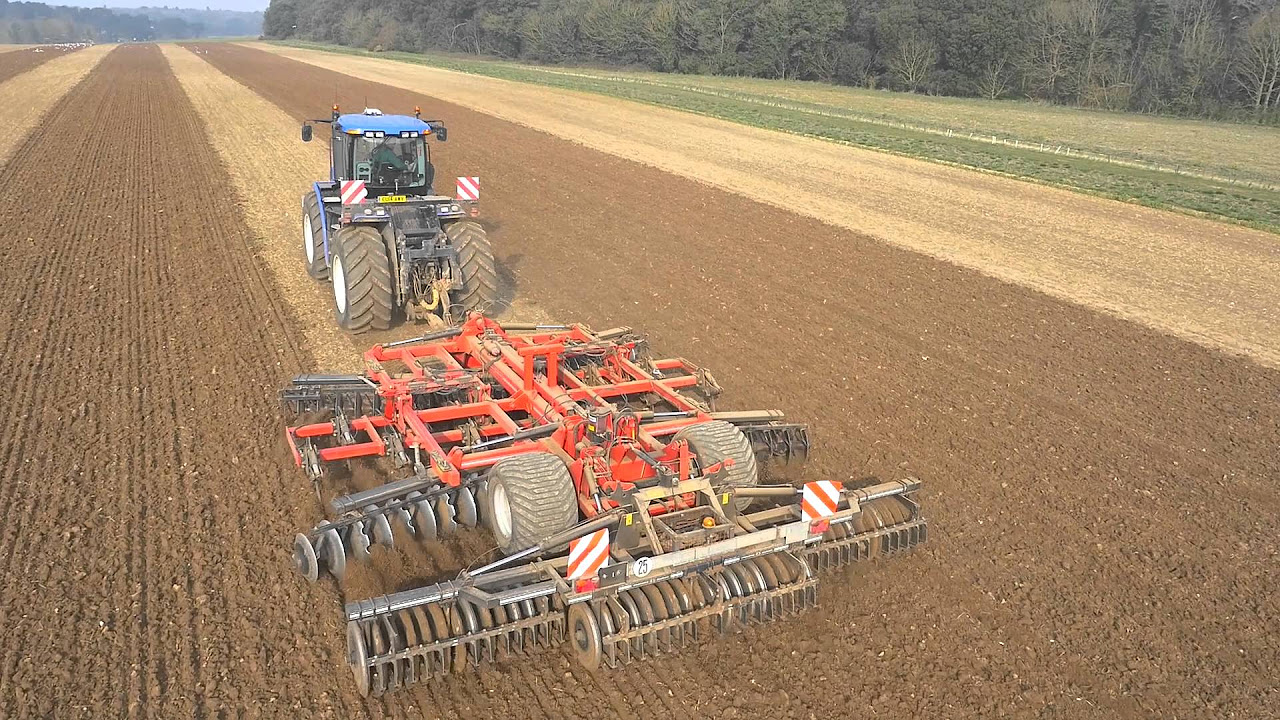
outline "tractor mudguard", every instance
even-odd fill
[[[321,226],[324,249],[324,253],[326,266],[330,265],[330,221],[328,208],[324,202],[323,191],[327,189],[336,189],[336,183],[323,181],[313,183],[313,192],[315,193],[317,202],[321,210],[322,221]]]

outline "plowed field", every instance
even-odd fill
[[[5,639],[0,661],[0,717],[202,717],[227,709],[330,705],[307,675],[330,677],[333,619],[306,606],[333,604],[332,593],[295,584],[279,539],[308,518],[285,448],[263,441],[256,428],[280,423],[274,391],[281,379],[310,361],[251,258],[233,200],[215,191],[227,183],[191,109],[155,46],[119,48],[53,108],[43,124],[16,151],[0,175],[12,187],[43,188],[39,208],[9,203],[0,213],[6,261],[0,286],[0,371],[7,380],[0,385],[0,539],[0,623]],[[83,133],[85,118],[104,118],[103,132]],[[46,183],[54,156],[58,183]],[[297,642],[314,648],[303,655],[291,651]]]
[[[41,188],[38,203],[0,207],[0,278],[0,613],[0,717],[712,717],[1275,717],[1280,644],[1276,637],[1280,373],[858,235],[422,95],[354,79],[250,49],[202,44],[201,58],[297,119],[323,114],[330,103],[400,109],[419,104],[451,126],[450,143],[435,147],[442,180],[463,172],[483,177],[485,212],[516,297],[564,319],[644,327],[659,349],[711,366],[739,407],[778,407],[813,425],[820,451],[810,472],[835,479],[919,475],[925,482],[932,541],[915,555],[825,579],[822,606],[802,617],[617,671],[586,674],[557,652],[370,701],[359,698],[344,670],[337,595],[331,584],[308,585],[293,574],[286,543],[319,514],[309,483],[291,468],[275,391],[289,375],[315,366],[307,338],[254,250],[246,209],[261,199],[237,193],[204,123],[155,47],[121,46],[57,103],[0,170],[5,187]],[[286,153],[288,148],[247,138],[242,151]],[[85,117],[101,119],[101,132],[83,133]]]
[[[1264,589],[1275,579],[1277,401],[1280,374],[1071,305],[472,111],[435,97],[358,80],[245,48],[217,47],[200,56],[300,119],[336,100],[347,107],[423,108],[455,130],[438,152],[442,176],[481,174],[487,214],[498,228],[500,259],[516,274],[518,294],[557,315],[650,328],[657,346],[710,364],[741,406],[781,407],[815,424],[821,452],[814,469],[844,478],[912,471],[927,479],[937,539],[924,554],[827,585],[824,610],[741,643],[723,643],[643,669],[674,689],[681,708],[719,709],[736,702],[767,715],[830,713],[851,705],[900,712],[929,708],[942,715],[993,713],[1112,716],[1123,711],[1192,715],[1210,703],[1247,714],[1265,711],[1279,646],[1264,630],[1279,606]],[[813,671],[830,678],[857,678],[831,692],[813,679]]]

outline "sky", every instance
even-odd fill
[[[210,8],[224,10],[255,11],[265,10],[270,0],[153,0],[149,2],[145,0],[38,0],[50,5],[60,5],[82,7],[134,8],[143,6],[200,9]]]

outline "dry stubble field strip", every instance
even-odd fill
[[[300,194],[310,183],[328,175],[328,152],[324,142],[302,145],[297,138],[296,124],[282,111],[208,65],[191,52],[172,44],[160,48],[187,96],[201,118],[206,133],[229,174],[234,193],[254,235],[257,257],[270,271],[279,290],[299,322],[300,330],[318,366],[334,371],[359,370],[361,360],[354,344],[334,323],[329,286],[310,279],[300,261]],[[258,151],[245,152],[245,138],[253,138]]]
[[[1127,318],[1192,341],[1248,355],[1280,368],[1280,246],[1274,234],[1088,196],[1015,180],[588,94],[552,89],[392,61],[259,44],[260,49],[373,82],[381,82],[407,89],[430,88],[442,99],[757,200]],[[776,242],[789,246],[791,238],[781,233]]]
[[[0,83],[0,122],[4,123],[7,132],[0,134],[0,162],[7,160],[12,152],[46,115],[65,93],[84,78],[112,48],[112,46],[96,46],[71,53],[63,54]],[[0,55],[1,64],[6,55]]]
[[[155,46],[124,46],[110,53],[96,70],[58,102],[0,173],[8,187],[43,187],[39,210],[13,203],[0,210],[0,239],[7,256],[0,280],[0,406],[6,409],[0,429],[0,618],[0,717],[250,717],[262,715],[327,716],[342,699],[324,691],[341,659],[334,616],[314,609],[336,603],[334,592],[297,585],[279,542],[315,510],[280,443],[264,442],[281,423],[275,389],[284,378],[311,363],[271,287],[253,262],[245,230],[197,117]],[[44,158],[60,157],[54,176]],[[99,121],[94,132],[84,133],[86,119]]]
[[[0,82],[4,82],[18,75],[28,71],[52,59],[67,54],[63,51],[41,48],[41,52],[35,52],[36,48],[22,48],[9,51],[0,51]]]
[[[925,478],[935,540],[911,559],[857,570],[824,586],[824,607],[800,620],[596,679],[573,673],[560,682],[561,660],[431,687],[370,707],[398,714],[419,701],[477,718],[503,715],[499,693],[546,685],[549,693],[604,698],[603,715],[646,716],[692,712],[797,717],[843,713],[850,705],[880,712],[965,716],[1113,717],[1126,714],[1267,716],[1276,701],[1277,640],[1267,630],[1280,608],[1274,595],[1278,500],[1273,486],[1280,374],[1095,312],[568,142],[428,96],[348,77],[245,48],[206,45],[203,58],[299,119],[322,113],[331,101],[399,110],[419,104],[451,125],[439,178],[464,172],[483,176],[486,214],[501,231],[500,260],[517,279],[517,291],[555,316],[651,329],[657,347],[713,366],[739,406],[781,407],[814,424],[821,449],[814,470],[838,478],[913,472]],[[476,684],[495,693],[476,707]],[[853,682],[816,682],[813,672]]]

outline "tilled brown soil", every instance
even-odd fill
[[[925,480],[934,533],[928,548],[910,558],[855,570],[823,584],[823,608],[798,619],[627,670],[594,676],[576,672],[560,658],[443,683],[368,706],[400,715],[412,704],[446,716],[569,714],[615,716],[688,714],[794,717],[917,713],[945,717],[1006,714],[1041,717],[1192,716],[1274,717],[1280,644],[1272,632],[1280,603],[1276,597],[1280,374],[1028,291],[448,104],[441,99],[370,84],[245,48],[204,46],[206,60],[299,118],[318,116],[335,97],[349,109],[368,104],[390,111],[419,105],[451,125],[451,141],[436,148],[443,185],[458,171],[483,177],[486,210],[504,264],[516,275],[517,293],[566,318],[604,324],[627,323],[650,330],[657,346],[712,366],[738,406],[780,407],[813,424],[820,448],[812,472],[840,479],[915,473]]]
[[[196,117],[155,46],[119,47],[60,101],[0,172],[7,187],[39,190],[38,203],[8,203],[0,211],[0,242],[6,257],[0,281],[0,526],[0,634],[0,717],[234,717],[267,715],[322,716],[350,698],[325,689],[341,662],[335,617],[333,591],[298,585],[281,540],[316,512],[279,439],[278,384],[310,361],[281,305],[254,265],[227,181]],[[84,133],[86,119],[100,119],[102,131]]]

